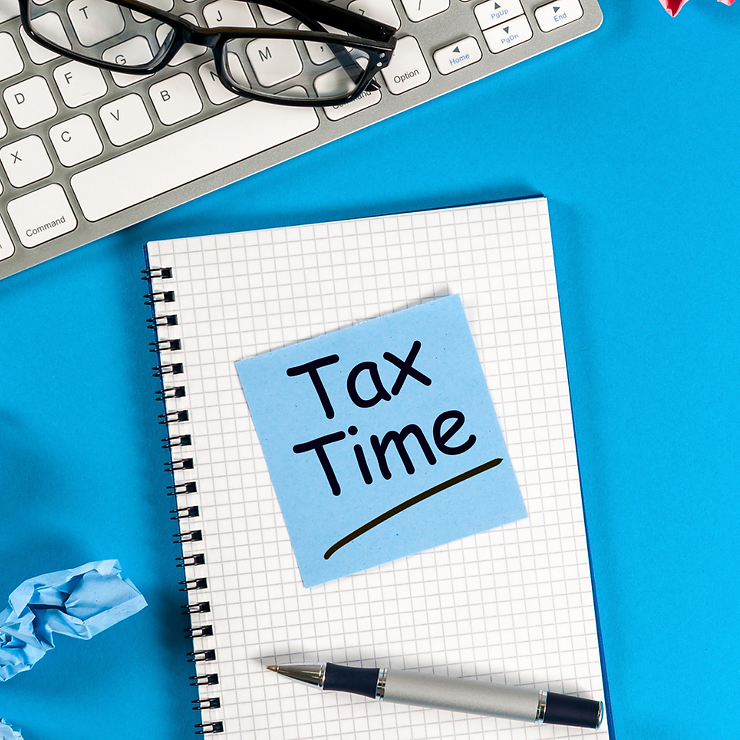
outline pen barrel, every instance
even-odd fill
[[[507,686],[478,681],[405,671],[388,671],[383,699],[390,702],[532,722],[536,721],[540,699],[540,692],[536,689]]]

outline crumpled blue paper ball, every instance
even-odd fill
[[[89,639],[100,632],[139,611],[147,605],[145,599],[131,581],[120,576],[121,567],[116,559],[85,564],[74,569],[50,573],[26,580],[11,593],[8,607],[0,615],[0,681],[6,681],[20,672],[28,670],[50,650],[54,647],[54,633],[82,639]],[[6,737],[15,737],[0,734],[0,740]]]

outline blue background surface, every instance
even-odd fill
[[[319,221],[544,193],[549,199],[586,511],[616,738],[620,739],[737,738],[732,702],[738,691],[739,442],[738,339],[740,335],[738,194],[740,175],[740,6],[729,8],[710,0],[692,0],[675,20],[654,0],[602,0],[605,22],[598,32],[198,201],[0,283],[0,489],[3,504],[0,591],[8,593],[29,575],[114,556],[151,602],[150,608],[87,643],[65,640],[31,671],[0,687],[0,714],[22,728],[27,740],[155,738],[162,740],[190,737],[192,725],[176,578],[159,439],[142,293],[142,243],[151,239]]]

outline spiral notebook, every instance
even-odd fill
[[[609,737],[608,721],[597,732],[394,705],[315,690],[283,679],[264,669],[267,664],[336,662],[359,666],[414,670],[538,688],[604,700],[605,689],[583,511],[546,199],[523,200],[148,244],[149,296],[163,383],[160,393],[171,451],[172,493],[176,498],[193,647],[189,654],[201,717],[195,732],[217,734],[229,740],[321,739],[500,738]],[[461,299],[528,514],[525,519],[305,589],[235,365],[238,361],[454,293]]]

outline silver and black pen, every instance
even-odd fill
[[[327,690],[340,691],[395,703],[491,716],[524,721],[598,729],[603,716],[603,702],[530,688],[516,687],[480,681],[381,668],[357,668],[327,663],[319,665],[269,665],[268,669],[286,677]]]

